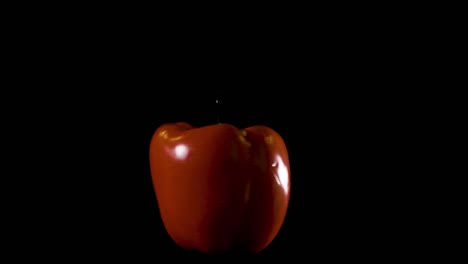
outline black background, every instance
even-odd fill
[[[279,42],[272,38],[263,41],[253,33],[246,42],[228,38],[207,46],[188,35],[184,41],[149,37],[145,32],[121,27],[91,27],[88,31],[74,25],[50,33],[32,29],[29,38],[36,43],[32,48],[24,41],[20,47],[22,56],[15,61],[24,70],[16,80],[19,103],[7,110],[21,117],[9,115],[14,124],[8,127],[20,137],[15,151],[33,172],[17,171],[22,176],[31,174],[32,178],[20,186],[34,197],[26,200],[23,230],[32,240],[19,238],[21,243],[45,246],[41,253],[67,259],[77,258],[117,260],[125,258],[159,261],[159,256],[186,257],[204,257],[196,253],[183,251],[172,242],[162,225],[150,177],[148,155],[150,138],[162,123],[184,121],[196,126],[215,124],[219,115],[221,122],[230,123],[240,128],[258,124],[269,126],[282,135],[289,150],[292,184],[290,205],[283,227],[273,242],[256,257],[302,256],[312,259],[352,259],[392,257],[412,251],[421,237],[421,223],[414,217],[426,203],[416,196],[418,168],[414,165],[421,150],[423,137],[416,128],[428,118],[428,113],[418,106],[427,94],[407,88],[417,86],[419,73],[414,66],[418,58],[412,51],[422,49],[397,39],[375,33],[384,30],[370,28],[362,34],[343,23],[334,30],[314,30],[313,41],[299,32],[284,31],[286,37]]]

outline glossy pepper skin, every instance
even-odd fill
[[[164,124],[155,131],[150,144],[150,167],[153,184],[163,223],[171,238],[181,247],[190,250],[197,250],[204,253],[225,253],[236,250],[254,253],[261,251],[274,239],[284,221],[290,197],[290,170],[287,150],[284,142],[280,135],[270,128],[263,126],[256,126],[240,129],[228,124],[218,124],[195,128],[184,122],[172,124]]]

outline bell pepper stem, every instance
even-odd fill
[[[220,101],[221,93],[221,89],[217,89],[216,92],[216,101],[215,99],[216,104],[217,120],[218,125],[220,122],[221,124],[221,110]]]

